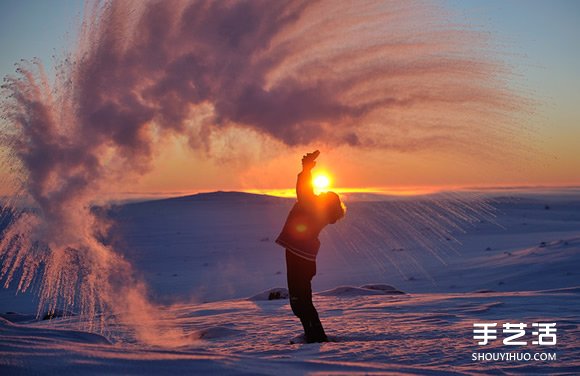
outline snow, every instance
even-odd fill
[[[144,314],[181,328],[185,337],[177,347],[146,345],[136,340],[133,329],[116,323],[113,313],[103,313],[108,329],[103,333],[87,333],[76,315],[45,320],[36,319],[33,294],[15,294],[13,287],[0,291],[0,374],[272,374],[281,375],[329,373],[464,374],[512,373],[519,374],[576,374],[580,368],[580,195],[576,192],[508,192],[485,193],[494,199],[495,219],[483,219],[447,235],[459,242],[437,238],[426,248],[386,230],[384,238],[377,228],[391,224],[369,218],[375,211],[379,216],[382,201],[350,201],[346,220],[323,234],[314,285],[314,303],[332,342],[320,344],[300,343],[301,326],[288,307],[283,249],[273,243],[293,200],[226,192],[130,204],[110,209],[117,227],[108,241],[131,262],[149,287],[150,299],[159,305],[157,311]],[[501,339],[479,347],[472,333],[474,322],[522,323],[557,322],[557,346],[529,345],[523,346],[503,346]],[[471,353],[478,352],[556,352],[556,361],[502,362],[473,362]],[[367,246],[349,244],[355,237],[340,237],[361,223],[374,228]],[[389,197],[389,210],[399,201]]]
[[[403,294],[405,293],[391,286],[380,284],[371,284],[359,287],[347,286],[340,286],[333,289],[327,290],[319,293],[319,295],[326,296],[356,296],[373,295],[396,294]]]

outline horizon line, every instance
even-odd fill
[[[341,194],[373,194],[391,196],[418,196],[445,192],[464,191],[488,191],[527,190],[580,189],[580,185],[569,184],[555,185],[468,185],[462,186],[458,185],[454,186],[407,186],[385,187],[370,187],[366,188],[352,187],[333,187],[323,191],[331,191]],[[295,197],[295,188],[256,188],[252,189],[236,188],[217,188],[215,189],[209,189],[170,191],[144,192],[126,191],[111,193],[109,194],[110,198],[124,199],[155,198],[163,198],[180,197],[206,193],[223,192],[237,192],[253,194],[259,194],[280,197]]]
[[[355,188],[333,188],[323,191],[332,191],[345,196],[352,194],[363,194],[402,197],[424,196],[441,193],[460,192],[477,192],[510,191],[524,193],[537,191],[537,193],[553,190],[580,190],[580,185],[569,184],[557,185],[525,185],[521,185],[445,186],[385,187]],[[95,199],[92,203],[125,203],[146,200],[167,199],[220,192],[233,193],[242,193],[262,195],[285,198],[295,198],[295,188],[277,189],[225,189],[209,189],[174,191],[140,192],[130,191],[112,192]],[[14,195],[0,195],[0,200],[13,201]],[[29,201],[21,196],[16,201]],[[315,190],[315,194],[322,193]]]

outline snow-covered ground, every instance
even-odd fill
[[[0,365],[1,374],[78,373],[165,374],[185,373],[252,374],[354,373],[439,374],[539,373],[574,374],[580,373],[580,192],[573,190],[554,192],[487,192],[485,196],[493,199],[494,211],[467,221],[449,221],[469,214],[463,205],[415,206],[413,197],[364,202],[351,196],[346,219],[322,233],[317,274],[313,281],[314,299],[325,328],[334,342],[319,344],[300,344],[301,325],[291,312],[285,296],[284,252],[274,242],[293,200],[236,193],[218,193],[131,204],[110,209],[116,225],[109,241],[130,260],[149,288],[151,298],[160,308],[144,314],[164,326],[178,327],[188,339],[178,348],[145,345],[136,340],[132,328],[119,325],[107,314],[108,328],[104,335],[85,333],[75,316],[40,321],[33,316],[35,299],[29,294],[15,296],[12,288],[0,292]],[[477,322],[528,323],[525,346],[503,346],[501,330],[496,340],[480,347],[473,338],[473,324]],[[556,361],[473,361],[472,353],[556,353]],[[557,345],[551,346],[533,345],[532,323],[557,323]],[[487,201],[473,204],[478,210],[488,208]],[[278,295],[283,299],[267,300]]]

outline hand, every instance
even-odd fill
[[[318,149],[315,152],[305,154],[302,159],[302,164],[303,170],[308,170],[308,171],[314,168],[316,164],[315,158],[316,159],[319,155],[320,153]]]

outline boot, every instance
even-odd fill
[[[329,342],[321,323],[313,321],[308,321],[310,322],[303,323],[305,331],[305,339],[306,343],[316,343]]]

